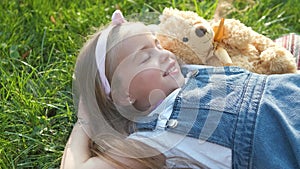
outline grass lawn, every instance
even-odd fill
[[[122,10],[125,16],[130,14],[151,11],[161,12],[164,7],[175,7],[179,9],[195,11],[206,19],[212,19],[217,2],[209,0],[200,1],[176,0],[171,1],[157,0],[144,2],[140,0],[117,1],[91,0],[50,0],[46,1],[40,0],[1,0],[0,9],[0,97],[0,168],[4,169],[25,168],[58,168],[64,148],[66,142],[76,118],[73,107],[72,92],[72,73],[78,52],[89,35],[95,32],[96,28],[108,23],[110,16],[117,6]],[[293,32],[300,33],[300,5],[297,0],[257,0],[252,3],[247,3],[242,0],[234,2],[235,10],[227,16],[239,19],[247,25],[257,31],[274,39],[281,35]]]

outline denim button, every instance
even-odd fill
[[[199,72],[198,68],[196,71],[195,69],[192,73],[192,77],[195,77]]]
[[[177,126],[178,122],[176,119],[171,119],[167,122],[167,126],[173,128],[175,128]]]
[[[187,73],[187,78],[194,77],[199,73],[199,70],[194,70],[192,71]]]

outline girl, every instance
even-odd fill
[[[75,97],[78,104],[78,115],[82,128],[75,127],[72,133],[83,136],[84,144],[87,145],[86,132],[93,142],[92,155],[85,150],[84,164],[91,162],[102,166],[148,168],[181,168],[185,167],[196,168],[299,168],[300,164],[300,114],[299,110],[300,104],[300,78],[298,74],[275,75],[268,76],[254,74],[236,67],[220,67],[186,66],[181,69],[174,55],[170,52],[163,49],[151,31],[144,25],[140,23],[128,23],[122,19],[121,14],[117,12],[113,17],[112,25],[94,36],[83,48],[76,64],[74,87]],[[70,149],[67,148],[64,159],[73,158],[71,139]],[[80,145],[78,140],[73,145]]]

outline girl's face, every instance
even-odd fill
[[[122,84],[118,85],[122,89],[122,97],[120,93],[116,96],[120,96],[124,103],[133,103],[134,107],[139,110],[142,111],[150,110],[173,91],[184,84],[184,78],[182,74],[178,63],[174,54],[162,48],[156,38],[144,27],[144,32],[148,32],[147,33],[135,35],[123,40],[116,50],[121,60],[113,76],[119,77],[117,82]],[[112,86],[114,83],[112,80]]]

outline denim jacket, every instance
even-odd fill
[[[300,74],[269,75],[269,76],[255,74],[236,67],[211,67],[198,69],[193,71],[188,74],[189,78],[187,82],[182,88],[175,100],[172,113],[170,118],[166,124],[166,130],[197,139],[206,141],[227,147],[232,150],[232,168],[276,168],[280,169],[285,168],[300,168]],[[135,123],[134,129],[138,130],[154,130],[156,123],[155,117],[152,121],[145,123]]]

